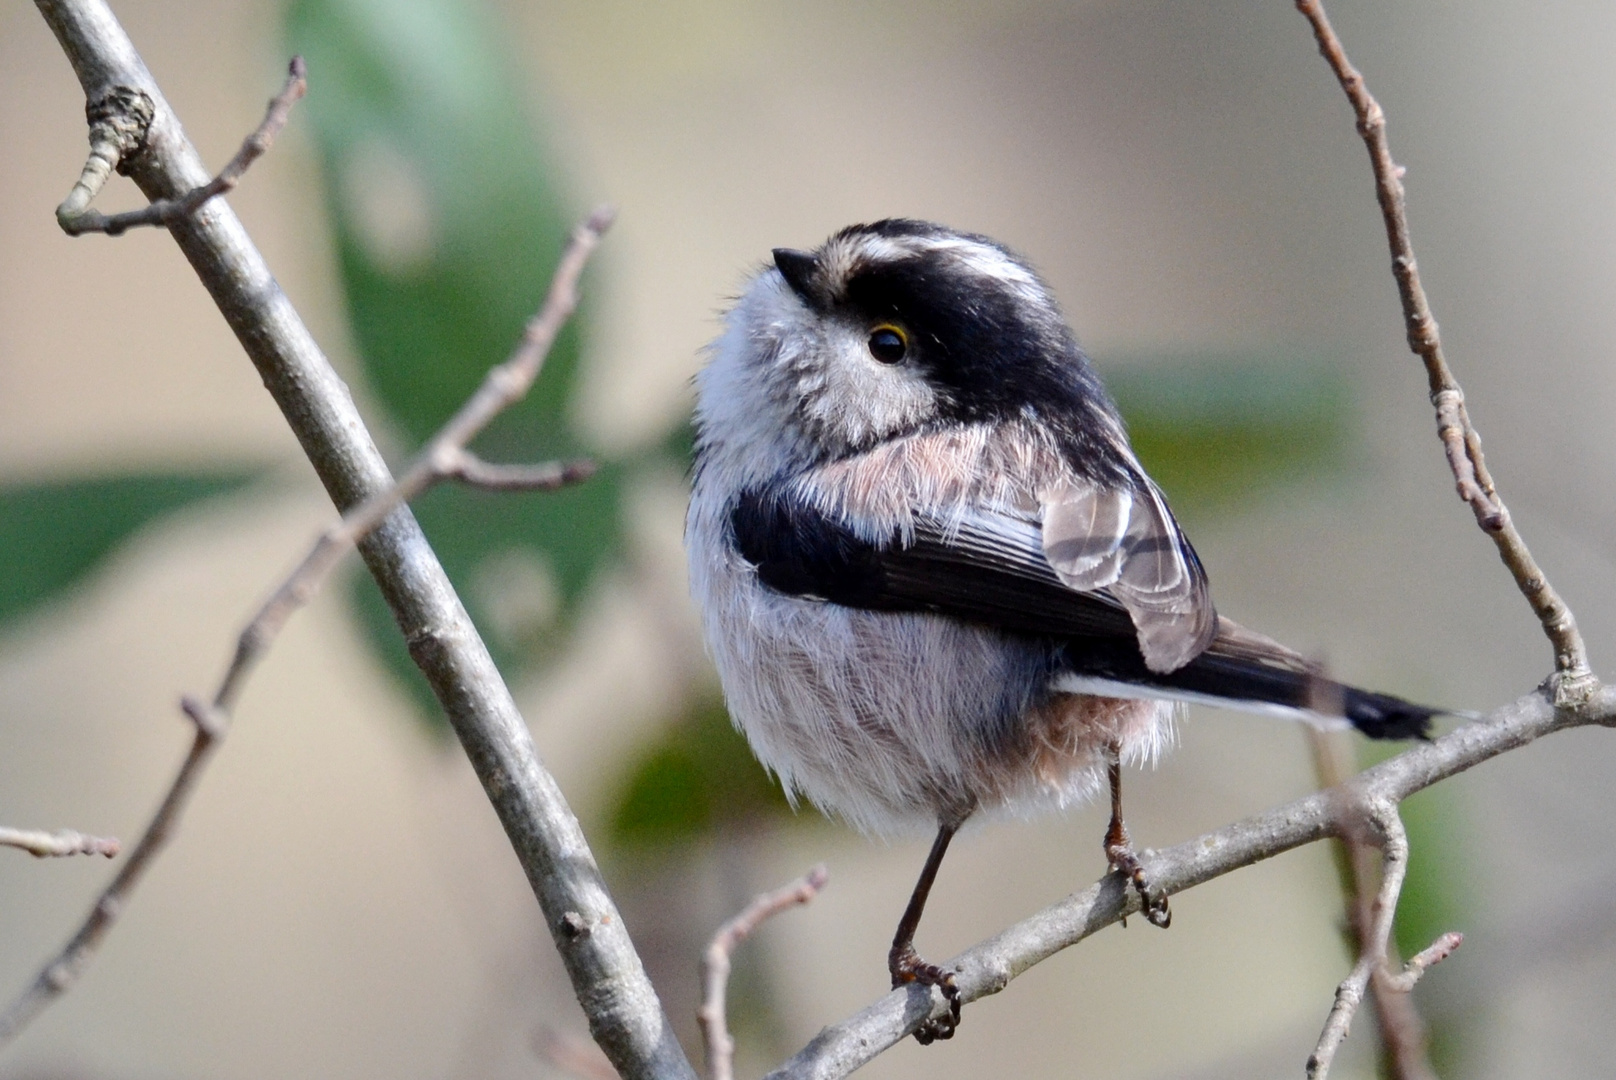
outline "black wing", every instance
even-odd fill
[[[1343,716],[1373,738],[1423,737],[1436,710],[1335,683],[1303,665],[1295,654],[1223,620],[1209,648],[1173,672],[1157,672],[1145,663],[1132,617],[1107,591],[1077,591],[1061,582],[1045,555],[1041,525],[1005,514],[976,512],[957,522],[917,516],[912,534],[871,541],[787,489],[744,493],[730,516],[736,547],[766,585],[780,592],[866,610],[935,613],[1020,634],[1064,641],[1068,672],[1077,680],[1091,679],[1097,692],[1132,687],[1216,702],[1278,707],[1298,712]]]
[[[951,528],[937,519],[917,518],[912,538],[905,541],[895,534],[882,543],[866,541],[845,525],[790,492],[768,491],[743,494],[730,517],[737,549],[755,567],[762,582],[778,591],[868,610],[930,612],[1033,636],[1061,638],[1094,637],[1137,642],[1129,613],[1103,592],[1080,592],[1063,585],[1044,555],[1040,525],[1005,515],[977,514]]]

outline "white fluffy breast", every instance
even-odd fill
[[[698,482],[687,524],[691,585],[732,717],[763,764],[778,775],[786,789],[867,832],[919,832],[977,811],[1021,813],[1083,801],[1101,789],[1104,745],[1118,740],[1128,761],[1152,760],[1170,737],[1173,708],[1167,703],[1117,700],[1061,693],[1050,686],[1047,647],[939,616],[862,611],[769,590],[730,544],[724,499]]]

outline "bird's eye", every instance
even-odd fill
[[[884,325],[874,328],[868,340],[868,349],[873,358],[885,364],[895,364],[903,360],[907,352],[908,343],[906,335],[900,328],[890,325]]]

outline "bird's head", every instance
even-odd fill
[[[842,229],[813,252],[779,248],[733,308],[708,368],[698,378],[699,447],[707,454],[729,451],[748,456],[763,471],[819,462],[865,451],[887,440],[947,425],[1024,419],[1056,430],[1116,428],[1111,407],[1044,282],[1021,258],[987,238],[913,220],[891,219]]]

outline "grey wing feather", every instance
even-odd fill
[[[1161,673],[1177,670],[1205,650],[1219,630],[1204,571],[1157,489],[1147,480],[1132,490],[1069,480],[1043,499],[1043,541],[1046,558],[1065,585],[1083,591],[1105,590],[1121,603],[1132,618],[1147,667]]]

